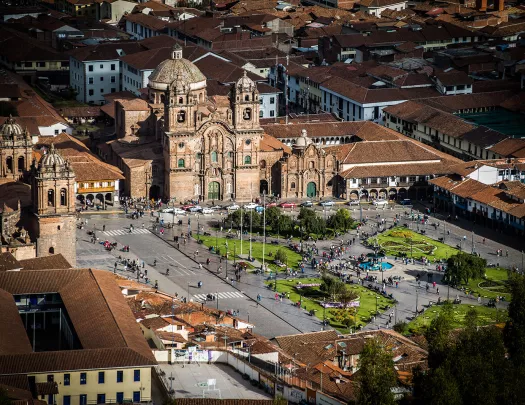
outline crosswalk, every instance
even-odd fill
[[[237,291],[234,291],[230,292],[219,292],[218,295],[219,300],[226,299],[232,299],[245,298],[245,296],[241,293]],[[195,299],[204,301],[206,298],[207,294],[195,294],[194,297]],[[211,294],[215,296],[215,293]]]
[[[169,276],[183,276],[188,275],[193,276],[197,273],[194,270],[186,266],[182,263],[173,257],[169,255],[161,255],[154,257],[146,257],[142,259],[147,263],[152,263],[155,259],[157,262],[157,267],[159,271],[164,272],[166,267],[169,267]]]
[[[110,236],[130,235],[145,234],[151,233],[150,232],[150,231],[146,229],[134,229],[130,233],[129,229],[120,229],[116,230],[110,230],[101,232],[105,235]]]

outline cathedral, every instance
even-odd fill
[[[280,161],[293,152],[275,138],[264,133],[259,121],[260,99],[256,84],[245,72],[231,88],[228,96],[208,95],[206,78],[194,64],[182,56],[182,48],[175,44],[170,59],[163,61],[149,76],[147,100],[116,100],[115,105],[115,123],[117,140],[109,142],[110,149],[107,158],[115,163],[126,173],[125,194],[132,197],[167,198],[180,202],[197,199],[202,200],[249,201],[264,193],[281,196],[283,183],[281,173],[274,171]]]

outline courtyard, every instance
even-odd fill
[[[173,389],[174,393],[174,398],[198,398],[245,399],[250,399],[255,400],[272,398],[262,389],[252,386],[249,380],[245,380],[242,375],[229,365],[216,363],[209,364],[203,363],[196,363],[192,364],[159,364],[159,368],[165,374],[161,377],[167,386],[168,390]],[[207,387],[208,380],[216,380],[216,386]]]

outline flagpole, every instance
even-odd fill
[[[240,235],[240,245],[241,249],[240,254],[242,257],[243,251],[242,249],[243,245],[243,241],[242,237],[243,233],[243,216],[242,205],[240,209],[241,215],[241,223],[240,230],[241,234]]]

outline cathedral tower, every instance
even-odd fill
[[[69,164],[55,149],[52,143],[47,154],[43,155],[37,167],[33,167],[32,189],[33,197],[33,207],[37,220],[36,234],[37,240],[37,257],[61,253],[72,266],[76,266],[76,227],[75,204],[75,175]]]
[[[259,120],[259,112],[260,108],[259,93],[255,83],[247,76],[247,72],[245,70],[243,75],[232,88],[231,101],[232,103],[234,127],[238,130],[260,129]]]

